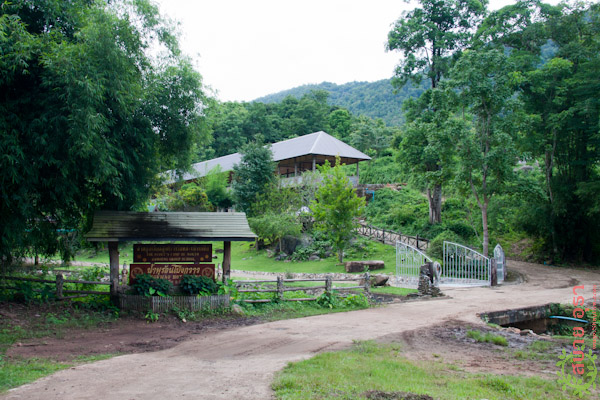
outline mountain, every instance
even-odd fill
[[[400,126],[404,121],[401,107],[403,102],[408,98],[416,98],[425,90],[427,81],[425,80],[419,85],[408,83],[395,94],[390,78],[373,82],[351,82],[339,85],[334,83],[326,82],[318,84],[307,84],[258,98],[254,102],[269,103],[278,103],[288,96],[299,98],[312,90],[323,90],[329,93],[328,104],[346,108],[354,115],[363,115],[373,118],[382,118],[388,126]]]

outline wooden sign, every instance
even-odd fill
[[[208,262],[212,260],[212,244],[134,244],[134,262],[139,263],[157,263],[161,262],[166,263],[173,262],[177,263],[184,262],[193,262],[195,263]]]
[[[170,281],[175,285],[179,284],[183,275],[188,275],[205,276],[215,280],[215,264],[160,264],[138,263],[130,264],[130,284],[134,283],[136,275],[144,274],[148,274],[155,278],[165,279]]]

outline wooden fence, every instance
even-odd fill
[[[205,309],[210,309],[212,310],[224,307],[229,307],[230,299],[230,295],[194,296],[150,296],[119,294],[119,304],[121,309],[132,310],[143,312],[150,310],[157,313],[167,312],[175,308],[183,310],[197,311]]]
[[[81,297],[89,294],[102,295],[110,295],[110,292],[106,291],[80,290],[72,290],[64,287],[64,284],[70,284],[68,283],[79,284],[98,285],[111,286],[110,282],[89,281],[64,279],[63,274],[57,274],[55,280],[34,278],[7,276],[0,276],[0,281],[13,281],[30,282],[52,284],[56,284],[56,298],[59,300]],[[21,288],[14,286],[1,285],[0,289],[17,290],[21,290]],[[65,296],[65,294],[71,294],[71,296]],[[41,291],[34,288],[34,291]]]
[[[328,293],[334,291],[342,291],[363,289],[367,295],[370,289],[370,275],[368,272],[355,278],[347,278],[333,279],[330,275],[324,278],[304,279],[286,279],[278,276],[276,280],[255,280],[233,281],[239,288],[238,293],[277,293],[277,299],[284,301],[314,301],[318,297],[296,298],[284,298],[285,292],[297,291],[318,290],[324,289]],[[293,283],[295,282],[324,282],[323,286],[307,286],[305,287],[285,286],[284,283]],[[364,281],[364,285],[338,287],[333,285],[334,282],[347,282]],[[250,303],[264,303],[273,301],[275,299],[244,299],[243,301]],[[275,288],[255,288],[262,284],[274,284]],[[254,289],[244,288],[244,286],[254,286]]]
[[[382,243],[395,246],[397,241],[410,245],[422,251],[426,251],[429,244],[429,240],[416,236],[409,236],[395,231],[378,228],[373,226],[361,223],[356,230],[359,235],[382,242]]]

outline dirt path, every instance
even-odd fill
[[[508,266],[528,276],[528,282],[518,285],[508,285],[495,288],[445,289],[448,299],[404,303],[361,311],[274,322],[207,334],[182,343],[170,349],[156,352],[122,356],[65,370],[8,392],[2,399],[171,399],[175,398],[198,399],[271,399],[270,384],[274,374],[289,362],[308,358],[318,352],[340,349],[348,346],[355,340],[375,339],[418,329],[428,329],[445,321],[464,321],[474,324],[481,324],[476,313],[545,304],[549,302],[570,302],[572,298],[572,286],[585,283],[586,296],[591,298],[591,285],[600,283],[600,274],[585,271],[554,268],[519,262],[509,262]]]

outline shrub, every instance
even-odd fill
[[[213,279],[204,276],[184,275],[181,280],[180,287],[183,292],[191,295],[195,295],[199,294],[208,295],[216,293],[219,289],[217,283]]]
[[[172,288],[172,284],[170,281],[163,279],[155,278],[147,274],[140,274],[135,277],[135,282],[132,286],[135,293],[141,295],[168,294]]]
[[[447,241],[459,243],[463,241],[461,237],[454,232],[450,230],[446,230],[435,237],[429,244],[427,252],[432,258],[439,259],[443,259],[443,242]]]

